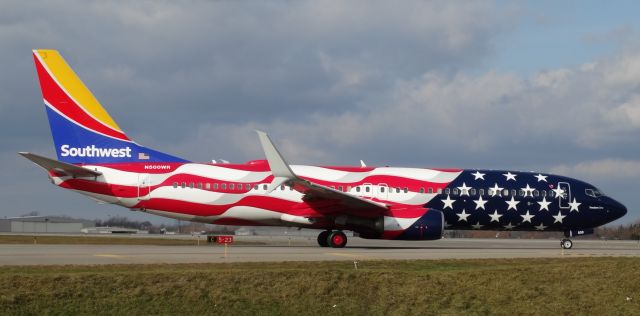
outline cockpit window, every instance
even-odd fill
[[[602,192],[596,189],[585,189],[585,193],[587,196],[596,197],[600,197],[604,195]]]

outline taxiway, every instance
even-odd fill
[[[251,262],[351,260],[462,259],[487,258],[538,258],[618,256],[640,256],[640,244],[636,241],[574,240],[574,249],[562,250],[557,239],[538,240],[522,239],[445,239],[435,241],[423,241],[413,242],[370,240],[350,238],[347,247],[340,249],[318,247],[314,238],[300,237],[269,237],[237,236],[235,240],[265,243],[259,246],[237,245],[228,246],[225,253],[225,247],[220,245],[194,246],[103,245],[46,245],[32,244],[12,245],[6,244],[0,245],[0,265],[8,265],[127,264]]]

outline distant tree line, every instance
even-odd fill
[[[137,221],[131,220],[126,217],[122,216],[109,217],[111,218],[106,220],[96,219],[95,223],[97,227],[121,227],[135,229],[151,231],[155,228],[151,222],[147,221]]]
[[[613,239],[623,239],[640,240],[640,220],[637,220],[636,222],[628,224],[615,226],[606,226],[597,228],[595,231],[596,236],[600,238]]]

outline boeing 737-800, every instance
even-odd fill
[[[562,231],[567,237],[560,242],[563,248],[572,248],[571,236],[593,233],[593,228],[622,217],[627,211],[623,205],[606,195],[589,183],[553,174],[510,171],[381,167],[353,166],[318,166],[290,165],[265,133],[257,133],[266,158],[241,164],[219,163],[196,163],[139,145],[127,136],[55,50],[33,50],[33,56],[57,155],[57,159],[24,152],[20,154],[45,169],[53,184],[88,196],[97,200],[135,210],[177,219],[224,225],[249,225],[288,226],[323,230],[318,237],[319,246],[344,247],[348,240],[343,230],[353,231],[363,238],[409,240],[435,240],[441,238],[445,229],[545,231]]]

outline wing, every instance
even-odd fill
[[[37,165],[43,168],[48,171],[60,172],[74,177],[96,177],[101,175],[102,173],[97,171],[67,163],[61,162],[57,160],[49,158],[35,154],[26,152],[20,152],[19,154],[28,159]]]
[[[358,197],[341,191],[317,184],[305,179],[298,177],[291,169],[271,140],[267,134],[258,130],[257,132],[266,157],[274,177],[268,192],[275,190],[279,186],[285,184],[292,185],[293,189],[304,194],[304,200],[309,201],[316,201],[320,200],[329,201],[334,201],[336,204],[331,207],[324,208],[320,208],[319,211],[329,213],[336,210],[343,214],[369,217],[382,215],[388,210],[388,206],[382,203]]]

